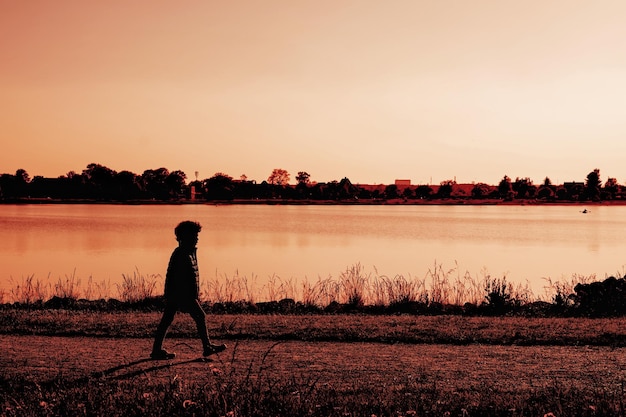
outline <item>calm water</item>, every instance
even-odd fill
[[[480,277],[485,273],[495,276],[506,276],[509,281],[530,283],[535,293],[540,294],[548,276],[553,280],[567,280],[574,274],[604,276],[623,272],[626,261],[626,206],[591,207],[588,214],[581,214],[582,207],[570,206],[274,206],[259,205],[229,206],[194,205],[167,206],[77,205],[0,205],[0,289],[8,290],[26,276],[55,282],[73,274],[85,284],[90,276],[94,282],[120,283],[123,274],[164,274],[169,256],[176,243],[172,229],[180,220],[191,219],[203,224],[198,253],[202,278],[245,276],[253,289],[262,287],[271,275],[284,280],[316,282],[318,278],[337,277],[350,266],[360,263],[366,271],[388,276],[401,275],[423,278],[435,263]]]

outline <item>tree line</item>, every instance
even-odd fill
[[[0,174],[0,201],[8,202],[27,199],[106,201],[130,202],[135,201],[159,201],[168,202],[192,200],[203,201],[264,200],[359,201],[403,199],[407,200],[466,199],[504,200],[508,201],[533,199],[547,201],[596,201],[624,199],[626,188],[618,183],[615,178],[609,178],[602,184],[599,168],[591,171],[583,181],[554,185],[547,176],[541,184],[535,185],[530,178],[517,178],[513,180],[505,175],[496,186],[483,183],[469,184],[458,184],[452,180],[443,181],[438,185],[354,185],[348,178],[324,183],[313,182],[307,172],[301,171],[295,176],[296,185],[289,184],[290,175],[285,169],[274,169],[266,180],[259,183],[242,175],[237,180],[221,171],[203,180],[196,179],[187,183],[187,175],[181,170],[170,171],[166,168],[150,169],[138,174],[126,170],[118,172],[100,164],[91,163],[80,173],[72,171],[58,178],[30,177],[26,170],[20,168],[13,174]]]

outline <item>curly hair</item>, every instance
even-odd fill
[[[202,227],[198,222],[191,221],[187,220],[189,221],[184,221],[179,223],[174,230],[177,240],[190,236],[197,235],[201,231]]]

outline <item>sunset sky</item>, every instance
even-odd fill
[[[354,183],[391,183],[396,179],[410,179],[414,184],[444,181],[497,183],[502,177],[529,177],[538,184],[547,176],[555,183],[582,179],[597,167],[604,182],[608,176],[626,184],[626,1],[389,0],[340,0],[168,1],[0,0],[0,173],[13,173],[21,167],[31,175],[58,177],[95,161],[117,171],[128,170],[138,173],[160,167],[185,171],[191,181],[198,170],[200,180],[219,172],[263,182],[275,167],[288,170],[293,182],[298,171],[306,171],[318,183],[348,177]]]

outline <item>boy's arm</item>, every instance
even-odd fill
[[[178,254],[178,249],[175,249],[172,254],[169,261],[166,274],[165,287],[165,294],[166,298],[171,298],[175,296],[177,287],[178,287],[177,282],[179,278],[180,274],[180,262]]]

